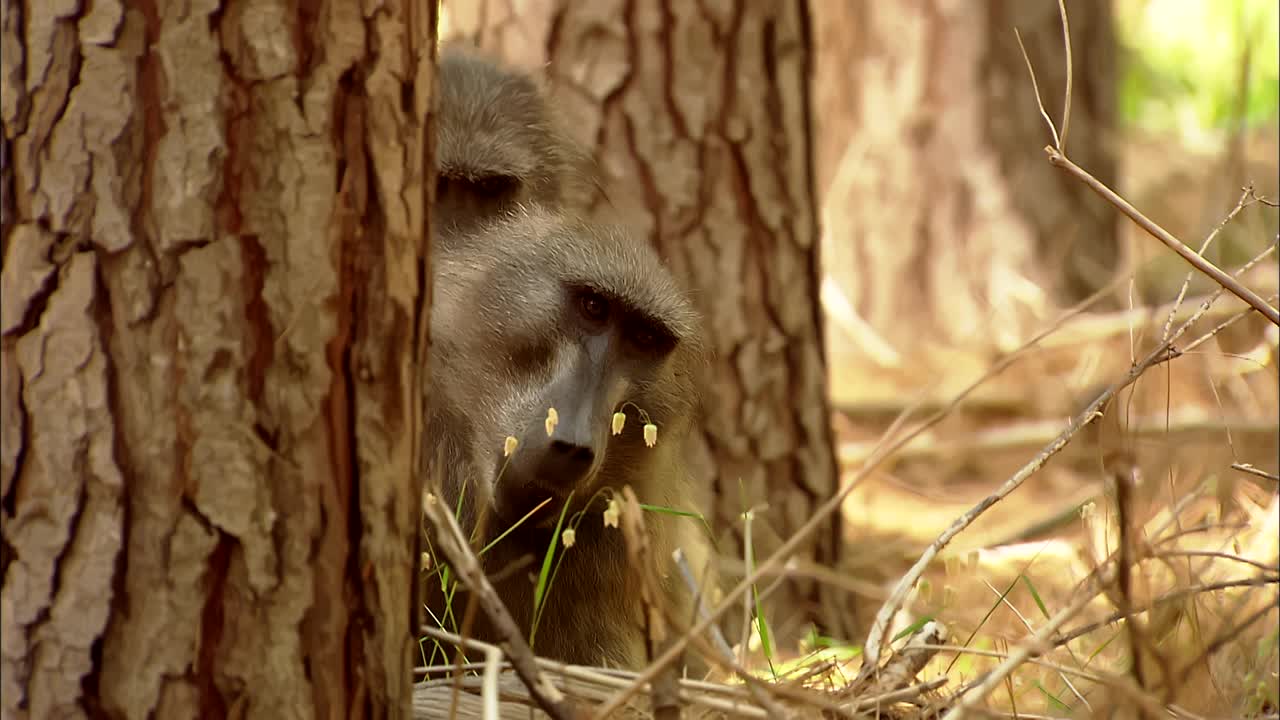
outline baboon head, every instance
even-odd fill
[[[651,479],[659,467],[679,464],[680,439],[688,429],[697,401],[692,375],[701,358],[697,318],[691,306],[651,249],[618,230],[577,223],[531,206],[507,217],[437,253],[438,273],[432,314],[433,426],[455,428],[445,481],[459,494],[487,502],[505,527],[547,498],[554,500],[538,520],[552,522],[569,493],[584,501],[603,487],[631,483],[644,501],[663,502],[669,497],[645,498],[643,493],[670,494]],[[642,432],[647,417],[663,436],[654,447],[647,447]],[[613,436],[610,422],[616,411],[628,415],[621,433]],[[504,457],[504,440],[510,435],[519,441],[515,453]],[[558,419],[548,436],[546,419],[553,408]]]
[[[522,205],[534,204],[562,210],[567,195],[593,182],[589,156],[563,132],[563,122],[555,115],[540,84],[527,74],[508,70],[455,44],[443,50],[438,66],[437,145],[438,177],[436,207],[437,226],[447,231],[462,232],[507,213]]]

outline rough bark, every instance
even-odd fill
[[[4,522],[0,709],[5,717],[402,717],[409,716],[419,509],[417,462],[426,335],[427,117],[435,27],[432,4],[389,2],[363,12],[359,4],[233,0],[181,3],[0,0],[3,59],[3,325],[0,338],[0,489]]]
[[[741,557],[742,511],[767,502],[753,529],[758,559],[810,518],[816,505],[834,492],[837,477],[828,416],[821,319],[817,303],[818,265],[809,114],[810,38],[806,2],[629,3],[621,1],[512,3],[497,1],[450,5],[455,31],[512,62],[531,68],[546,66],[573,131],[598,155],[606,195],[593,209],[599,218],[623,222],[656,246],[690,289],[705,318],[716,357],[695,472],[710,493],[711,522],[720,536],[720,552]],[[815,617],[836,633],[842,628],[843,609],[820,601],[817,586],[798,582],[775,595],[776,617],[784,636]],[[806,559],[830,566],[839,564],[840,522],[833,516],[805,550]]]

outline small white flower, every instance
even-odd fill
[[[610,499],[607,507],[603,514],[604,522],[604,526],[618,528],[619,524],[620,508],[616,499]]]
[[[622,432],[626,419],[626,415],[622,412],[615,412],[612,417],[611,431],[613,435],[618,435]]]
[[[508,457],[512,455],[520,442],[513,436],[508,436],[505,438],[503,450],[504,457]]]
[[[658,429],[655,424],[650,422],[645,424],[643,429],[644,439],[646,446],[651,447],[656,446]]]
[[[569,548],[573,546],[575,542],[576,534],[574,528],[566,528],[562,533],[562,542],[565,548]]]
[[[549,437],[553,434],[555,428],[558,423],[558,414],[555,408],[548,408],[547,416],[544,423],[546,432]]]

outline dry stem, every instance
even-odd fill
[[[1051,146],[1046,146],[1045,150],[1051,164],[1063,169],[1084,183],[1127,216],[1136,224],[1178,254],[1194,267],[1251,306],[1275,325],[1280,326],[1280,311],[1266,302],[1263,298],[1209,261],[1192,250],[1166,230],[1145,216],[1123,198]]]
[[[433,494],[425,494],[423,502],[424,513],[435,530],[438,546],[448,559],[454,570],[466,583],[471,592],[476,595],[494,627],[502,637],[512,664],[536,703],[555,720],[570,720],[577,717],[562,693],[541,674],[534,660],[533,654],[514,620],[490,583],[451,513]]]

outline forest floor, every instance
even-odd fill
[[[995,504],[939,552],[897,617],[892,632],[930,618],[946,624],[950,649],[938,653],[917,679],[947,676],[946,697],[997,666],[1061,611],[1072,616],[1058,627],[1057,638],[1087,629],[1069,642],[1049,643],[1040,659],[1020,665],[987,701],[999,713],[1086,717],[1115,706],[1194,717],[1275,717],[1280,710],[1278,580],[1280,573],[1280,399],[1276,329],[1255,312],[1185,354],[1152,367],[1104,408],[1104,414],[1018,488]],[[954,347],[930,352],[926,363],[910,372],[884,371],[835,351],[831,370],[838,449],[846,481],[859,483],[843,506],[852,575],[882,590],[857,599],[866,624],[895,582],[955,519],[990,495],[1069,425],[1069,421],[1159,342],[1190,266],[1127,222],[1122,238],[1136,283],[1120,287],[1121,310],[1077,314],[984,383],[956,408],[865,477],[860,472],[894,419],[914,401],[924,405],[913,417],[927,417],[993,368],[997,359]],[[1250,139],[1241,163],[1174,151],[1161,138],[1131,138],[1125,145],[1126,197],[1193,247],[1233,207],[1243,174],[1257,180],[1257,194],[1276,200],[1275,130]],[[1276,240],[1277,209],[1256,203],[1225,228],[1217,261],[1230,272]],[[1175,346],[1183,348],[1246,306],[1224,294]],[[1245,284],[1275,303],[1278,270],[1274,253],[1246,276]],[[1173,327],[1189,316],[1215,287],[1194,275]],[[1129,569],[1102,590],[1087,588],[1110,556]],[[1114,620],[1127,607],[1135,612],[1133,623]]]

